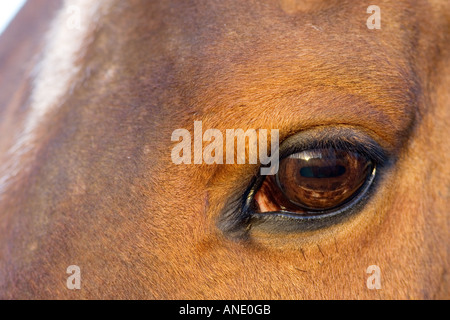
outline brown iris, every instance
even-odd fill
[[[255,196],[256,201],[261,212],[280,211],[289,211],[302,213],[306,211],[323,211],[337,207],[345,203],[355,196],[373,170],[373,163],[363,155],[354,152],[330,148],[309,150],[293,154],[281,160],[278,173],[274,176],[268,176]]]

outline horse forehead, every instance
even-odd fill
[[[13,138],[12,143],[7,150],[8,157],[0,167],[0,196],[5,191],[17,173],[27,167],[26,159],[29,154],[35,150],[42,136],[42,129],[46,121],[50,121],[50,115],[64,104],[72,95],[74,88],[82,83],[83,77],[78,76],[84,73],[83,66],[85,51],[99,24],[103,23],[103,18],[107,13],[113,2],[109,1],[70,0],[60,1],[54,0],[48,7],[53,12],[45,14],[41,19],[52,17],[45,28],[45,34],[41,35],[33,31],[37,37],[42,37],[43,42],[30,54],[33,61],[38,61],[26,75],[24,80],[30,88],[29,94],[25,99],[21,98],[25,117],[11,134]],[[33,10],[32,2],[24,9],[28,11]],[[19,15],[18,20],[23,19],[27,16]],[[15,102],[11,99],[13,108]]]
[[[63,103],[65,98],[69,95],[71,90],[75,85],[76,75],[79,73],[82,66],[78,60],[82,59],[83,51],[90,40],[97,23],[101,20],[102,16],[106,13],[111,2],[103,1],[73,0],[65,0],[53,21],[46,35],[46,44],[42,55],[42,59],[34,71],[33,89],[31,97],[30,113],[25,126],[25,132],[29,134],[52,109]]]
[[[211,80],[230,85],[225,89],[232,89],[233,81],[239,77],[240,82],[255,87],[261,77],[271,77],[271,83],[284,85],[283,78],[275,72],[290,73],[297,62],[304,62],[307,68],[295,76],[305,74],[304,78],[320,76],[323,64],[328,64],[331,71],[337,64],[346,69],[349,77],[369,78],[380,70],[373,70],[373,63],[380,63],[386,74],[394,74],[395,80],[408,81],[413,78],[406,59],[387,59],[391,52],[408,49],[408,43],[391,41],[384,47],[370,34],[365,37],[349,34],[345,30],[354,28],[357,21],[359,30],[366,28],[364,23],[367,16],[365,3],[335,5],[332,1],[309,1],[287,0],[273,1],[271,6],[233,1],[204,3],[199,2],[191,5],[175,1],[159,4],[144,2],[119,6],[113,1],[65,0],[48,33],[44,58],[37,69],[32,98],[36,119],[63,100],[74,86],[74,82],[83,80],[83,77],[76,77],[86,60],[83,55],[91,42],[97,28],[104,24],[112,24],[117,16],[106,14],[112,9],[127,18],[138,18],[137,22],[128,24],[136,26],[120,32],[129,38],[140,39],[143,45],[136,50],[149,50],[145,43],[154,40],[152,33],[164,32],[167,36],[159,51],[151,53],[168,54],[166,59],[177,65],[172,70],[185,75],[199,86]],[[323,10],[333,5],[333,12],[348,19],[347,24],[340,23],[338,29]],[[120,62],[126,65],[132,61],[131,57],[123,56]],[[108,43],[101,50],[117,50]],[[139,8],[151,15],[136,14]],[[146,28],[144,24],[157,26],[153,30]],[[350,44],[358,50],[345,50]],[[105,69],[106,76],[115,72]],[[138,62],[144,64],[149,62],[145,58]],[[370,60],[376,51],[378,58]],[[300,18],[291,14],[301,12]],[[280,12],[289,12],[288,18]],[[143,7],[156,7],[153,11]],[[235,4],[235,10],[228,9]],[[149,55],[148,60],[154,59]]]
[[[367,16],[365,4],[335,6],[333,12],[339,15],[339,21],[345,18],[347,23],[340,23],[338,28],[329,16],[320,10],[314,11],[315,6],[299,7],[286,15],[283,3],[271,2],[268,6],[229,1],[220,5],[214,2],[189,6],[174,2],[169,8],[159,8],[163,14],[165,24],[163,29],[167,37],[162,44],[155,44],[159,51],[151,51],[156,56],[162,56],[172,82],[167,88],[183,98],[182,106],[176,103],[166,104],[168,108],[188,117],[193,114],[213,118],[222,123],[233,113],[233,121],[264,109],[270,114],[274,107],[300,104],[323,103],[321,109],[310,110],[309,114],[323,114],[333,109],[354,113],[354,104],[343,102],[350,102],[350,96],[357,92],[367,95],[361,99],[369,101],[373,108],[368,110],[380,110],[385,113],[371,113],[379,123],[389,122],[401,131],[407,126],[403,121],[410,122],[416,111],[418,96],[421,90],[418,83],[417,76],[406,56],[398,53],[410,51],[408,36],[382,41],[373,33],[369,33],[365,24]],[[334,103],[323,99],[310,93],[324,87],[334,87],[349,94],[334,98]],[[140,47],[136,47],[136,52],[150,47],[144,43],[153,37],[143,38]],[[141,61],[143,65],[156,58],[150,55]],[[122,62],[126,64],[133,63],[125,57]],[[234,10],[229,10],[232,3]]]
[[[290,18],[272,12],[261,5],[236,3],[232,1],[220,5],[216,3],[188,5],[175,1],[167,5],[137,2],[134,7],[157,7],[146,20],[148,25],[156,25],[154,30],[144,27],[143,13],[139,17],[132,5],[113,9],[125,17],[141,19],[132,25],[141,27],[118,31],[129,38],[142,38],[140,47],[136,47],[136,51],[147,50],[146,36],[153,37],[152,33],[161,33],[163,23],[167,37],[162,45],[155,45],[161,49],[151,54],[167,55],[164,62],[173,64],[171,76],[178,80],[179,90],[185,89],[188,98],[210,97],[226,94],[228,100],[242,94],[243,89],[236,88],[237,79],[246,89],[266,87],[278,89],[293,79],[287,77],[301,70],[294,76],[312,83],[321,80],[323,85],[330,81],[330,72],[336,72],[337,65],[342,69],[340,83],[345,84],[357,78],[363,82],[380,71],[373,68],[374,63],[382,63],[379,67],[392,77],[391,81],[403,102],[412,98],[402,95],[413,77],[408,65],[388,59],[389,49],[378,46],[375,40],[367,46],[367,40],[358,36],[344,35],[343,30],[338,30],[320,10],[306,12],[300,19]],[[111,24],[116,17],[107,14],[116,5],[111,1],[66,0],[48,32],[47,42],[42,61],[36,69],[31,111],[25,131],[31,131],[49,111],[63,103],[75,86],[86,78],[87,62],[84,55],[98,27],[104,24]],[[304,1],[282,0],[274,2],[274,7],[289,13],[324,7],[315,4],[320,3],[330,6],[328,1]],[[192,103],[185,106],[182,111],[189,113],[196,110],[203,102],[196,106]],[[354,21],[366,18],[366,12],[361,10],[360,15],[356,17],[350,12],[348,18]],[[135,62],[127,56],[122,56],[119,62],[125,65]],[[109,45],[94,44],[102,50],[117,50]],[[104,70],[105,78],[114,76],[115,69]],[[346,46],[350,44],[358,49],[349,56]],[[143,65],[155,58],[150,56],[139,61]],[[392,43],[392,49],[400,49],[401,43]],[[341,25],[341,29],[354,26],[350,23]],[[370,58],[375,49],[379,59]],[[236,10],[229,11],[230,4],[236,4]],[[366,57],[357,63],[353,63],[358,57]],[[336,54],[340,47],[345,55]],[[370,85],[367,81],[363,84],[370,89]],[[197,90],[190,88],[194,82]],[[259,19],[252,19],[252,15],[257,15]],[[398,101],[389,101],[398,106]],[[336,11],[342,10],[337,6]],[[327,63],[329,67],[323,68]]]

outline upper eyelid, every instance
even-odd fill
[[[281,142],[279,152],[280,156],[280,160],[290,155],[310,149],[316,149],[335,148],[360,153],[373,160],[379,165],[383,165],[392,155],[389,151],[382,147],[373,138],[357,129],[344,127],[336,128],[315,128],[302,131],[288,137]]]

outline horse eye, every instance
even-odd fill
[[[302,214],[307,213],[332,210],[345,204],[355,197],[374,170],[374,163],[364,155],[354,152],[331,148],[307,150],[293,154],[281,160],[278,173],[274,176],[267,176],[261,187],[256,193],[254,199],[260,212],[273,212],[285,211]]]

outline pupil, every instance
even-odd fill
[[[346,168],[344,166],[338,165],[334,165],[336,166],[312,166],[304,167],[300,169],[300,174],[302,177],[309,178],[330,178],[337,177],[342,175],[346,172]]]

